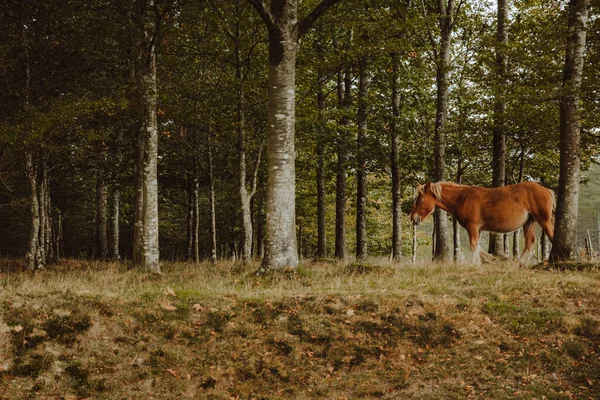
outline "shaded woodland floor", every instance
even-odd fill
[[[259,267],[222,263],[217,266],[164,263],[164,276],[153,276],[115,264],[68,260],[35,275],[14,271],[14,263],[4,260],[0,271],[0,399],[175,399],[394,398],[449,399],[455,398],[600,399],[600,270],[566,271],[520,268],[510,263],[475,266],[342,264],[305,262],[297,271],[257,277],[253,272]]]

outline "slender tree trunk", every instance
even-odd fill
[[[113,170],[111,173],[111,186],[109,220],[110,225],[109,234],[109,259],[115,261],[120,260],[120,253],[119,249],[120,241],[120,186],[119,182],[120,178],[122,159],[121,152],[122,140],[122,136],[121,132],[117,132],[114,145],[114,148],[112,152]]]
[[[217,231],[216,222],[215,199],[214,175],[213,160],[213,155],[212,142],[210,134],[207,139],[208,166],[209,168],[209,179],[210,217],[211,221],[210,226],[211,248],[211,261],[213,265],[216,265],[217,259],[217,244],[216,229]]]
[[[29,244],[26,256],[26,261],[28,268],[33,271],[44,266],[40,265],[38,256],[40,221],[38,195],[37,191],[38,185],[38,175],[36,162],[35,162],[31,153],[27,153],[26,158],[26,170],[29,184],[30,196],[31,223]]]
[[[140,28],[136,75],[138,98],[139,113],[141,120],[138,141],[137,168],[136,197],[134,231],[134,261],[147,270],[156,273],[160,273],[159,256],[158,195],[157,167],[158,161],[158,139],[157,112],[158,91],[156,77],[156,40],[159,30],[154,0],[145,0],[138,3],[135,11],[136,21]]]
[[[39,241],[40,219],[38,193],[38,169],[39,164],[38,160],[34,158],[33,151],[30,150],[26,152],[25,161],[25,168],[29,186],[29,196],[31,216],[31,220],[30,233],[28,247],[25,259],[29,270],[33,271],[44,267],[39,258],[39,249],[40,245]],[[30,108],[31,80],[30,53],[28,44],[27,29],[27,22],[24,10],[21,10],[21,35],[24,58],[24,73],[25,75],[23,93],[23,111],[28,112]]]
[[[400,78],[399,71],[400,67],[399,58],[397,53],[392,53],[392,111],[391,138],[390,163],[391,167],[392,193],[392,261],[397,262],[401,261],[402,251],[402,221],[401,219],[402,211],[401,207],[402,203],[402,192],[400,178],[399,162],[400,142],[400,133],[399,120],[401,103],[400,84]]]
[[[113,183],[111,195],[110,208],[110,231],[109,254],[109,258],[114,261],[121,260],[119,248],[120,242],[120,189],[117,183]]]
[[[108,189],[105,181],[101,175],[102,173],[98,170],[96,178],[96,241],[95,258],[99,260],[107,260],[108,256],[108,197]]]
[[[461,248],[460,226],[457,219],[453,217],[452,219],[453,223],[453,258],[455,262],[460,262],[464,259]],[[456,182],[461,185],[462,182],[462,164],[460,158],[458,162],[457,169]]]
[[[580,92],[584,59],[589,6],[589,0],[569,0],[569,32],[563,80],[563,93],[560,108],[560,171],[556,213],[555,232],[551,256],[552,261],[558,261],[576,258],[577,243],[576,239],[580,165]]]
[[[520,236],[521,227],[513,233],[513,258],[518,259],[520,256],[520,240],[521,234]],[[525,153],[525,149],[523,144],[521,144],[521,149],[519,161],[519,177],[518,183],[523,181]]]
[[[341,129],[338,133],[337,150],[336,198],[335,255],[336,259],[345,259],[346,255],[346,224],[345,220],[347,171],[346,169],[348,161],[348,140],[350,119],[347,114],[351,105],[351,76],[348,70],[343,74],[338,70],[338,104],[345,114],[340,121]]]
[[[453,0],[448,0],[447,5],[445,0],[438,0],[438,6],[441,40],[437,58],[436,72],[437,94],[436,117],[434,137],[434,181],[443,181],[445,177],[445,134],[448,110],[448,73],[450,60],[451,40],[453,21],[454,4]],[[434,213],[434,220],[436,236],[435,245],[435,260],[446,262],[451,261],[452,257],[449,246],[447,219],[446,213],[437,207]]]
[[[136,162],[135,185],[134,208],[133,219],[134,217],[133,229],[132,258],[135,265],[140,264],[142,259],[143,245],[143,218],[142,218],[144,210],[143,195],[143,176],[144,150],[145,136],[143,130],[140,128],[138,132],[136,144]]]
[[[52,210],[50,192],[50,182],[48,174],[48,168],[46,162],[44,165],[44,177],[43,175],[45,189],[44,194],[43,211],[45,215],[44,237],[45,257],[46,263],[50,263],[54,262],[54,258],[52,242],[52,225],[53,227]]]
[[[62,214],[60,210],[57,210],[56,227],[56,232],[55,236],[56,238],[55,247],[55,251],[56,259],[58,260],[64,256],[64,248],[63,231]]]
[[[200,190],[199,183],[199,165],[198,158],[195,154],[194,161],[193,180],[191,209],[192,213],[191,251],[192,261],[196,263],[200,261],[199,242],[199,229],[200,225],[199,216],[199,194]]]
[[[317,135],[318,139],[317,148],[317,162],[316,175],[317,197],[317,258],[326,258],[326,210],[325,171],[325,142],[321,135]],[[321,81],[319,77],[319,86],[317,94],[317,105],[319,112],[319,125],[321,129],[324,129],[323,111],[325,107],[325,98]]]
[[[492,172],[492,187],[501,187],[505,185],[505,159],[506,155],[505,124],[505,119],[507,84],[506,79],[508,61],[506,51],[508,44],[508,36],[507,23],[509,14],[508,0],[498,0],[497,7],[497,25],[496,48],[496,70],[498,82],[495,98],[494,117],[493,153]],[[504,255],[504,234],[490,233],[489,248],[489,253],[499,256]]]
[[[160,272],[159,260],[158,211],[158,187],[157,172],[158,150],[158,131],[156,114],[157,104],[156,63],[155,55],[153,54],[149,68],[143,70],[142,81],[142,93],[144,105],[144,113],[146,137],[145,146],[145,156],[143,168],[143,249],[141,263],[145,268],[153,272]]]
[[[247,169],[246,158],[247,155],[246,150],[245,116],[245,96],[243,84],[242,63],[240,54],[239,43],[236,41],[236,78],[238,83],[237,98],[238,96],[237,109],[238,149],[238,160],[239,158],[238,175],[239,193],[242,219],[242,261],[245,263],[251,260],[252,253],[252,236],[253,232],[250,206],[251,200],[251,194],[247,191],[246,180]]]
[[[357,125],[358,129],[357,144],[357,193],[356,236],[356,256],[358,260],[367,257],[367,240],[366,223],[367,201],[367,174],[366,167],[365,146],[367,130],[368,94],[370,80],[367,71],[367,61],[364,57],[359,63],[359,84]]]
[[[188,172],[187,197],[188,197],[187,204],[188,207],[187,212],[186,223],[187,227],[186,238],[186,260],[189,262],[193,261],[193,230],[194,208],[193,185],[193,179]]]
[[[39,177],[38,198],[38,202],[40,221],[38,236],[38,258],[41,266],[47,266],[47,244],[46,237],[48,218],[46,211],[47,175],[47,167],[46,162],[44,159],[41,163],[41,176]]]
[[[417,255],[417,248],[418,244],[417,239],[417,226],[413,224],[412,231],[412,263],[414,264],[416,263]]]

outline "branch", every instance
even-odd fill
[[[451,23],[450,30],[453,30],[459,15],[461,7],[464,5],[465,1],[463,0],[461,0],[458,5],[456,9],[456,11]]]
[[[269,11],[265,10],[264,4],[262,0],[247,0],[255,9],[261,18],[262,18],[266,25],[270,35],[276,33],[277,29],[274,21],[272,16]]]
[[[310,29],[317,19],[321,16],[330,8],[342,0],[323,0],[314,8],[312,12],[298,23],[298,36],[300,37]]]

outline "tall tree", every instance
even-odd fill
[[[439,45],[434,42],[434,56],[436,63],[436,88],[437,92],[435,125],[434,132],[434,160],[433,177],[435,181],[443,181],[445,177],[446,161],[445,157],[446,147],[446,126],[448,114],[448,95],[450,60],[452,34],[456,20],[456,14],[460,8],[462,1],[457,7],[454,0],[437,0],[437,15],[439,26]],[[452,257],[449,241],[447,216],[443,210],[436,208],[434,213],[435,239],[434,259],[440,261],[451,261]]]
[[[550,257],[553,262],[570,259],[576,257],[577,242],[576,236],[581,154],[580,141],[581,118],[580,113],[580,94],[584,60],[589,7],[589,0],[570,0],[568,7],[568,32],[566,54],[563,77],[563,91],[560,106],[560,168],[554,240]]]
[[[343,115],[340,121],[340,126],[337,137],[337,159],[336,182],[336,207],[335,230],[335,258],[343,260],[346,256],[346,194],[348,151],[349,143],[348,143],[350,119],[348,113],[352,103],[351,87],[352,83],[350,69],[348,66],[344,72],[340,67],[337,72],[337,90],[338,106],[342,111]]]
[[[400,86],[400,73],[399,75],[400,63],[399,58],[397,53],[392,53],[391,57],[392,65],[392,79],[391,83],[392,89],[392,112],[391,135],[390,158],[392,189],[392,259],[396,262],[400,261],[402,253],[402,226],[401,219],[402,211],[401,207],[402,203],[402,198],[400,174],[399,162],[400,144],[400,132],[399,121],[401,101]]]
[[[509,16],[508,0],[498,0],[497,5],[497,23],[496,46],[496,67],[497,81],[495,93],[495,103],[493,116],[494,120],[493,137],[492,180],[492,187],[501,187],[505,185],[505,180],[506,168],[505,164],[506,154],[506,125],[505,120],[506,104],[507,82],[507,70],[508,60],[507,56],[508,36],[507,24]],[[502,234],[490,233],[489,252],[495,255],[504,255],[504,239],[506,235]]]
[[[365,258],[367,254],[366,207],[367,209],[367,177],[365,147],[367,129],[368,99],[369,83],[370,79],[367,68],[367,57],[362,57],[359,61],[359,81],[358,100],[357,123],[358,132],[357,139],[357,183],[356,206],[356,256],[358,259]]]
[[[169,5],[157,0],[136,0],[134,11],[134,21],[137,28],[137,46],[135,76],[137,87],[139,114],[140,119],[137,143],[137,151],[136,170],[137,168],[134,244],[134,261],[149,271],[160,273],[159,255],[158,183],[157,175],[158,155],[158,134],[157,111],[158,96],[156,56],[158,47],[163,37],[163,25],[171,10]]]
[[[296,58],[299,40],[321,15],[341,0],[323,0],[304,18],[298,22],[298,10],[299,0],[272,0],[268,10],[262,0],[247,0],[256,10],[267,26],[269,37],[268,121],[267,144],[267,171],[266,228],[265,255],[261,269],[268,269],[289,267],[296,268],[298,261],[295,220],[295,88]]]

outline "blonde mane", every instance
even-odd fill
[[[425,194],[425,188],[429,185],[428,189],[428,193],[432,195],[437,201],[442,202],[442,185],[456,187],[462,187],[465,185],[458,184],[453,182],[441,181],[439,182],[431,183],[424,185],[418,185],[417,192],[421,194]]]

